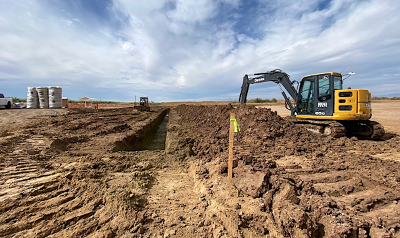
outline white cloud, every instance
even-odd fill
[[[358,74],[350,79],[353,88],[367,85],[372,92],[398,93],[393,87],[386,87],[383,91],[376,88],[383,74],[394,75],[400,71],[400,27],[400,2],[392,0],[376,0],[364,1],[334,0],[327,5],[320,1],[281,1],[259,0],[260,4],[251,9],[246,1],[176,0],[114,0],[107,13],[112,17],[109,24],[103,24],[107,16],[98,16],[96,24],[84,18],[85,14],[75,15],[61,5],[50,9],[47,4],[58,4],[58,2],[31,1],[23,2],[3,0],[14,10],[0,9],[0,79],[6,82],[9,88],[22,88],[22,96],[27,85],[55,84],[79,90],[90,96],[104,89],[108,91],[109,95],[101,94],[93,97],[120,100],[131,100],[133,93],[150,95],[155,100],[174,100],[230,97],[239,92],[243,74],[259,72],[280,68],[298,80],[303,75],[324,71],[340,71],[348,64],[348,69]],[[275,85],[252,86],[258,97],[280,97]],[[388,84],[400,85],[397,76],[386,77]],[[268,95],[263,95],[263,90],[267,90]]]
[[[217,14],[217,7],[214,1],[210,0],[177,0],[175,3],[175,8],[167,13],[167,16],[172,19],[173,22],[178,21],[176,22],[191,23],[200,23],[213,17]]]

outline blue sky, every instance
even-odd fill
[[[353,71],[357,73],[345,81],[345,87],[369,89],[374,96],[400,96],[400,1],[393,0],[227,0],[38,0],[0,0],[0,92],[10,96],[26,97],[26,86],[63,86],[63,95],[75,100],[85,96],[104,100],[133,101],[135,96],[149,96],[152,101],[238,100],[243,74],[262,72],[278,68],[283,70],[296,80],[307,74],[330,71]],[[272,83],[252,85],[249,98],[281,98],[278,87]]]

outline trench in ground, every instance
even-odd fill
[[[167,133],[167,128],[169,120],[169,114],[167,113],[161,123],[158,127],[157,131],[152,135],[148,143],[144,145],[144,150],[165,150],[166,139]]]
[[[116,142],[113,151],[130,151],[153,150],[165,150],[165,146],[167,133],[167,128],[169,120],[169,109],[165,109],[153,120],[151,121],[141,129],[134,134],[126,136],[123,140]]]

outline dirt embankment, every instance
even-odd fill
[[[226,176],[226,163],[228,144],[228,125],[230,112],[234,112],[242,130],[236,135],[235,148],[235,164],[233,184],[239,191],[239,196],[251,196],[259,202],[262,216],[272,222],[278,233],[288,236],[303,237],[365,237],[398,236],[400,231],[400,206],[397,202],[400,198],[400,191],[398,187],[400,180],[400,162],[389,159],[383,160],[378,156],[385,152],[395,154],[400,151],[398,136],[386,141],[359,141],[355,138],[345,138],[335,139],[315,134],[288,122],[268,109],[256,109],[252,107],[242,107],[235,109],[229,106],[180,106],[176,108],[182,119],[182,128],[186,133],[188,150],[201,161],[198,165],[200,170],[204,170],[203,177]],[[251,223],[262,226],[263,219],[253,217]],[[255,216],[250,212],[249,216]]]

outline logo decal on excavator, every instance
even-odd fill
[[[318,102],[318,106],[319,108],[324,107],[324,108],[328,107],[328,103],[326,102]]]

